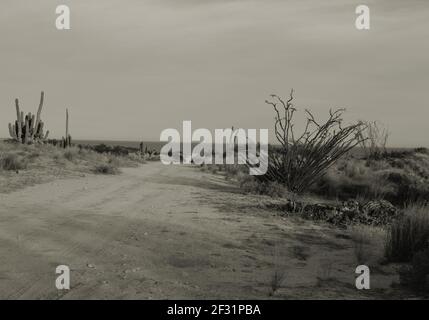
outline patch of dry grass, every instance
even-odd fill
[[[4,141],[0,141],[0,192],[10,192],[24,187],[46,182],[59,178],[74,177],[78,177],[88,174],[114,174],[119,173],[119,167],[133,167],[145,162],[143,158],[133,154],[123,155],[102,154],[88,149],[75,147],[63,149],[48,144],[44,145],[24,145]]]
[[[338,160],[317,183],[310,188],[309,193],[326,199],[343,201],[351,199],[358,199],[366,201],[373,200],[387,200],[397,206],[403,206],[408,203],[429,199],[429,152],[425,149],[409,150],[403,151],[392,151],[388,152],[378,159],[367,159],[358,154],[350,154]],[[245,193],[266,194],[275,197],[286,197],[290,195],[281,183],[267,183],[259,181],[249,174],[247,166],[234,164],[230,165],[204,165],[200,168],[206,172],[224,175],[227,180],[236,181]]]
[[[354,246],[354,252],[357,264],[361,265],[363,264],[367,265],[371,263],[375,263],[382,259],[383,253],[383,246],[386,235],[384,229],[379,227],[370,226],[364,225],[356,225],[351,227],[350,233]]]
[[[109,164],[104,164],[96,165],[93,172],[97,174],[118,174],[120,173],[119,169],[115,165],[108,163]]]
[[[403,217],[394,222],[389,228],[388,235],[385,246],[385,253],[386,257],[389,261],[400,262],[407,262],[411,261],[414,255],[418,252],[429,249],[429,207],[426,205],[413,204],[405,208]]]
[[[286,278],[286,272],[284,267],[283,260],[284,259],[280,251],[280,248],[278,244],[274,246],[273,261],[273,268],[270,283],[270,287],[269,296],[274,296],[278,290],[282,287]]]
[[[370,200],[379,199],[384,199],[401,206],[407,203],[420,201],[429,198],[429,154],[424,152],[411,150],[400,152],[391,152],[386,154],[381,158],[376,160],[372,159],[364,159],[351,156],[341,159],[330,168],[325,176],[312,188],[312,192],[327,197],[345,200],[358,197]]]
[[[429,293],[429,248],[422,251],[417,252],[413,257],[410,266],[404,266],[400,271],[400,281],[401,285],[409,288],[419,293]]]
[[[18,172],[19,170],[24,169],[27,167],[27,162],[23,157],[18,155],[15,153],[4,153],[6,154],[1,154],[0,159],[0,168],[3,170],[10,170]]]

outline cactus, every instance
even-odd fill
[[[143,142],[140,142],[140,155],[143,156],[144,154],[144,150],[143,146],[144,146]]]
[[[68,138],[69,135],[68,130],[69,117],[68,113],[68,109],[66,107],[66,133],[65,137]]]
[[[71,147],[72,145],[72,139],[70,134],[69,133],[69,115],[67,107],[66,109],[66,132],[65,137],[62,137],[62,142],[61,144],[63,148]]]
[[[72,146],[72,140],[71,135],[68,135],[66,139],[64,136],[63,136],[59,145],[62,148],[67,148]]]
[[[47,131],[45,135],[43,132],[44,123],[41,119],[41,113],[44,101],[44,93],[42,90],[39,106],[37,112],[37,117],[33,114],[31,112],[24,116],[24,112],[20,110],[19,101],[18,99],[15,99],[15,105],[16,109],[17,119],[14,124],[9,123],[9,133],[12,138],[16,141],[20,143],[26,144],[30,144],[36,142],[43,142],[48,138],[49,131]]]

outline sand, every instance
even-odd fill
[[[124,168],[121,175],[107,176],[89,174],[83,177],[53,181],[0,195],[0,298],[5,299],[204,299],[224,299],[378,298],[399,296],[399,292],[390,288],[393,281],[397,281],[396,273],[389,267],[374,267],[371,271],[371,290],[360,291],[355,288],[355,267],[354,245],[347,230],[307,221],[260,208],[264,197],[241,194],[236,187],[221,176],[203,172],[197,168],[186,166],[165,166],[156,161],[136,168]],[[55,267],[66,264],[71,270],[71,290],[58,290],[55,286]],[[272,284],[276,274],[282,279]]]

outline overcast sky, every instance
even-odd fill
[[[45,90],[46,102],[42,117],[55,138],[64,135],[64,116],[66,106],[70,111],[70,132],[75,139],[158,140],[160,132],[166,128],[181,128],[182,120],[192,120],[194,128],[203,127],[210,129],[234,126],[246,128],[273,128],[273,112],[263,101],[272,93],[286,96],[291,88],[295,88],[296,106],[300,109],[309,108],[319,115],[325,115],[330,107],[347,107],[346,120],[368,119],[381,121],[391,130],[391,146],[429,146],[429,2],[425,0],[379,0],[375,1],[341,0],[326,1],[310,0],[67,0],[0,0],[0,137],[8,137],[7,123],[15,119],[14,98],[19,97],[24,111],[36,112],[41,89]],[[60,4],[69,4],[71,11],[71,31],[60,31],[55,28],[55,7]],[[355,7],[365,3],[371,8],[371,30],[358,32],[355,27]]]

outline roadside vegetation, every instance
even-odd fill
[[[227,180],[234,181],[243,193],[247,193],[275,198],[275,207],[283,214],[292,214],[307,219],[320,220],[347,228],[354,243],[354,252],[358,265],[367,263],[379,267],[385,264],[399,265],[400,286],[421,294],[429,294],[429,150],[425,148],[407,149],[393,149],[388,147],[389,130],[377,121],[360,121],[354,124],[344,125],[343,120],[343,109],[330,111],[326,121],[317,120],[310,111],[306,110],[307,120],[302,124],[296,123],[294,116],[298,110],[292,103],[293,90],[286,101],[274,94],[267,103],[275,110],[275,120],[274,127],[278,145],[269,145],[269,165],[268,174],[261,176],[250,176],[247,165],[203,165],[202,170],[214,173],[223,174]],[[304,127],[303,133],[294,132],[294,127]],[[283,201],[285,205],[278,205],[279,200]]]
[[[88,148],[82,147],[74,147],[62,148],[49,144],[18,144],[12,141],[0,141],[0,192],[8,192],[28,186],[53,180],[57,178],[74,177],[79,177],[88,174],[119,174],[121,167],[134,167],[146,162],[143,156],[137,153],[127,153],[117,154],[106,152],[98,152]]]

